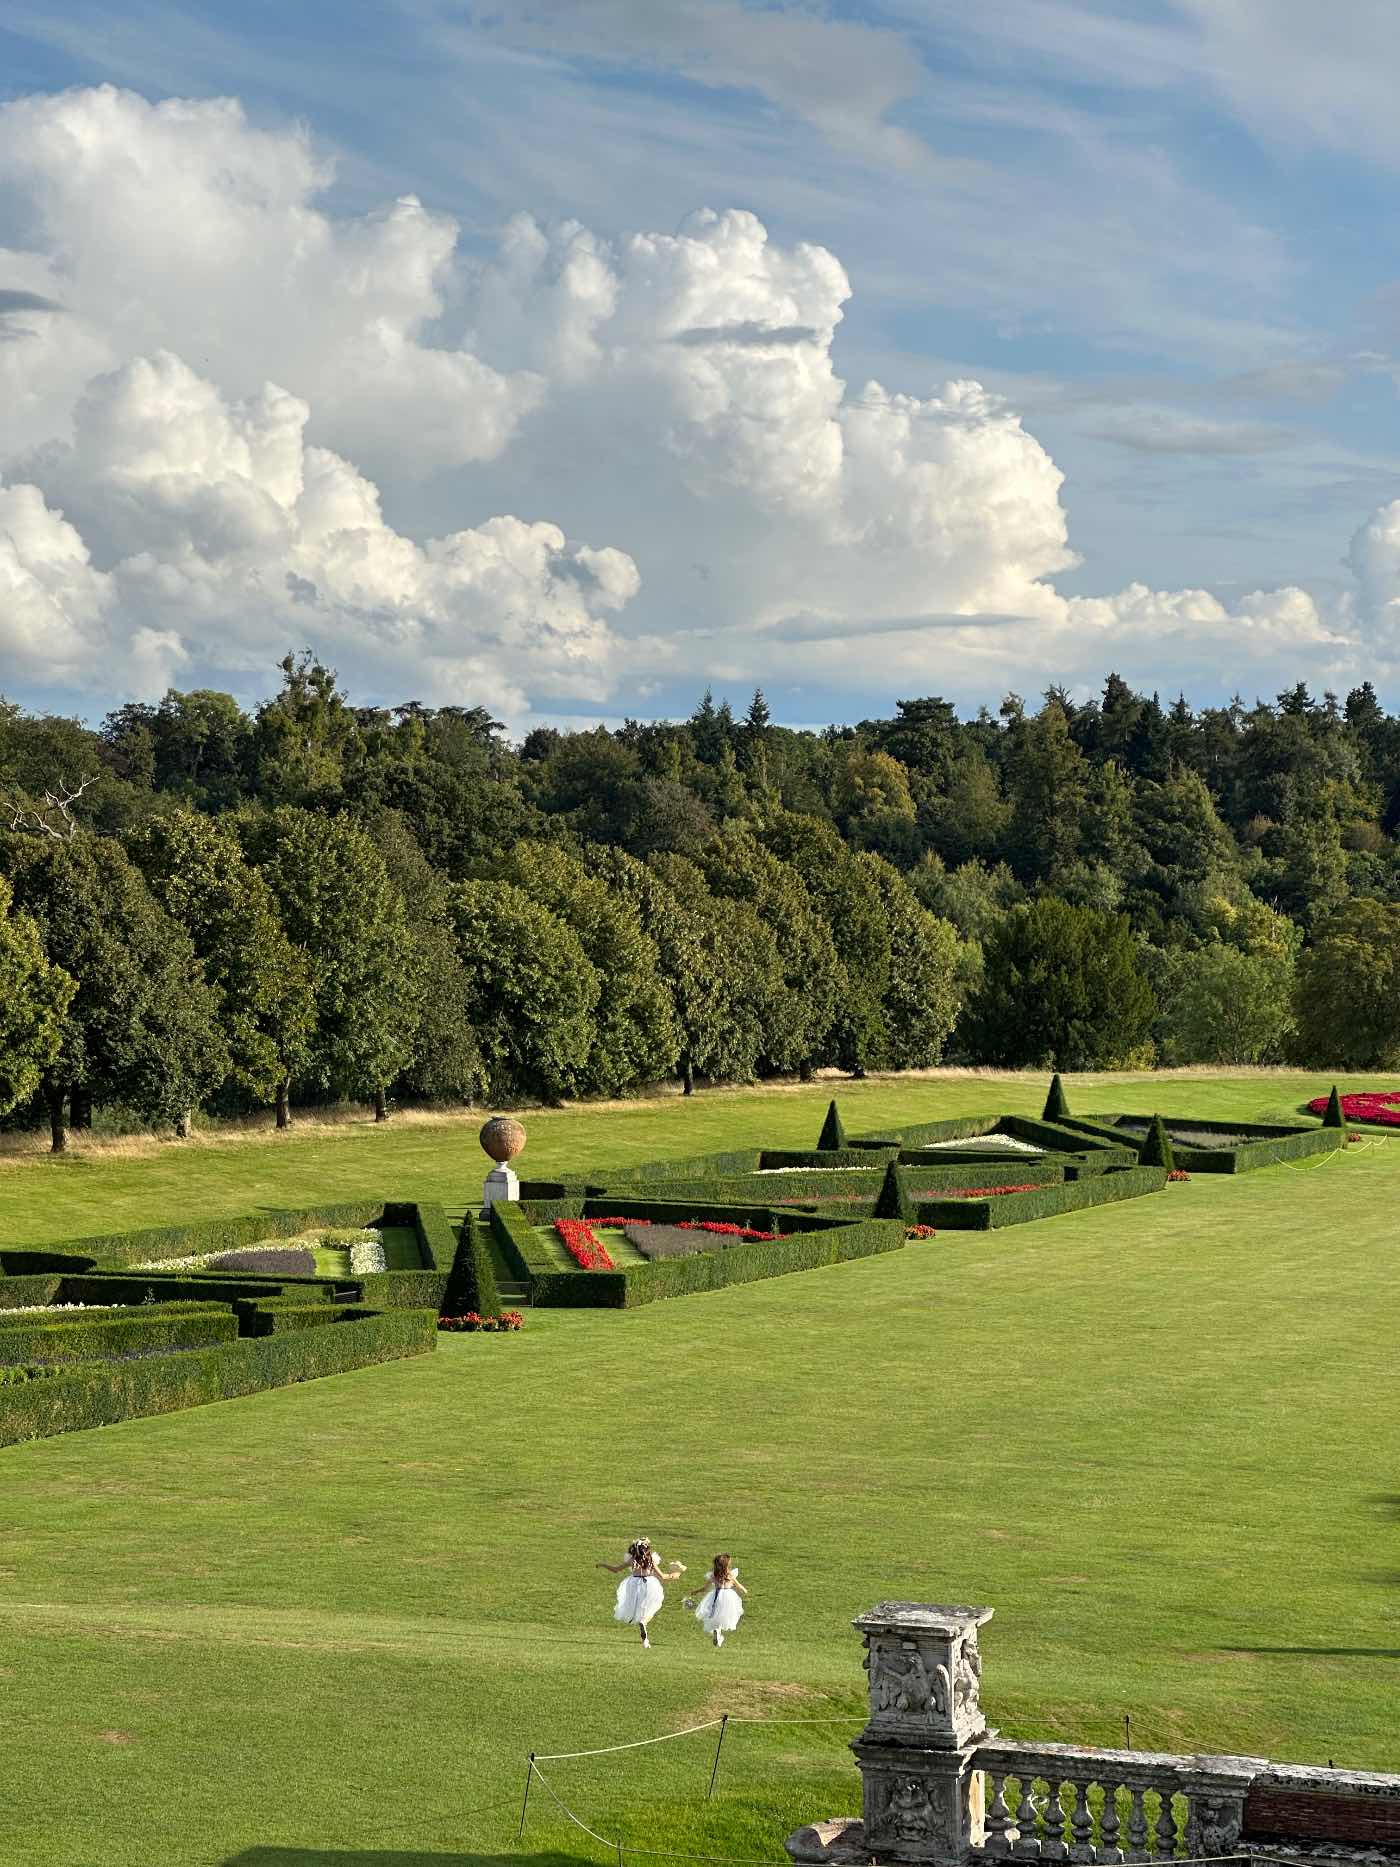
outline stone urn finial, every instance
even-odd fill
[[[508,1163],[523,1151],[527,1138],[524,1126],[512,1117],[493,1116],[482,1127],[479,1134],[480,1145],[489,1158],[499,1164]]]
[[[487,1215],[495,1201],[518,1201],[520,1194],[519,1180],[509,1163],[523,1151],[526,1141],[526,1130],[519,1121],[510,1117],[494,1116],[482,1126],[479,1135],[480,1145],[489,1158],[496,1164],[485,1178],[483,1197],[483,1216]]]

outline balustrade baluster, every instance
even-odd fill
[[[1147,1847],[1148,1829],[1144,1800],[1145,1791],[1142,1786],[1130,1785],[1130,1806],[1128,1828],[1128,1847],[1125,1858],[1130,1863],[1146,1863],[1150,1858]]]
[[[1020,1797],[1016,1815],[1017,1836],[1014,1851],[1019,1856],[1025,1858],[1039,1858],[1041,1851],[1038,1818],[1033,1795],[1033,1776],[1027,1768],[1020,1779]]]
[[[1092,1842],[1093,1820],[1088,1801],[1088,1782],[1072,1781],[1073,1801],[1069,1820],[1072,1833],[1072,1844],[1069,1850],[1069,1860],[1080,1863],[1094,1862],[1095,1852]]]
[[[1045,1837],[1042,1843],[1041,1854],[1043,1859],[1062,1861],[1068,1857],[1069,1820],[1061,1800],[1061,1782],[1054,1778],[1047,1778],[1047,1799],[1045,1813]]]
[[[990,1772],[995,1790],[986,1808],[984,1819],[986,1837],[984,1846],[986,1853],[997,1856],[1005,1856],[1011,1851],[1007,1833],[1011,1826],[1011,1820],[1004,1793],[1004,1787],[1007,1779],[1003,1772]]]
[[[1160,1808],[1155,1827],[1158,1859],[1163,1861],[1175,1858],[1177,1842],[1175,1818],[1172,1793],[1170,1787],[1164,1787],[1160,1793]]]
[[[1113,1863],[1123,1862],[1123,1852],[1117,1844],[1120,1825],[1117,1809],[1117,1785],[1110,1781],[1103,1785],[1103,1803],[1099,1821],[1100,1837],[1097,1858],[1100,1862]]]

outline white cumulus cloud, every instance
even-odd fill
[[[852,388],[838,373],[840,323],[853,289],[839,258],[819,244],[778,242],[752,212],[700,210],[678,229],[609,239],[573,221],[550,229],[517,214],[485,261],[462,255],[454,222],[408,196],[373,213],[335,216],[324,204],[329,171],[306,132],[257,127],[233,100],[158,102],[104,86],[0,106],[0,646],[21,680],[120,695],[191,677],[261,685],[285,649],[308,641],[367,697],[480,700],[519,723],[550,702],[626,711],[660,679],[807,683],[814,711],[840,712],[850,692],[939,691],[991,699],[1002,687],[1097,679],[1110,664],[1142,683],[1269,679],[1277,666],[1329,679],[1400,640],[1386,623],[1400,597],[1400,504],[1377,516],[1352,546],[1356,595],[1325,615],[1309,592],[1289,587],[1227,601],[1200,589],[1064,596],[1052,580],[1076,567],[1059,467],[1011,406],[976,382]]]

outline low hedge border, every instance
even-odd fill
[[[712,1209],[712,1215],[787,1234],[779,1239],[735,1244],[694,1256],[645,1264],[626,1264],[611,1272],[563,1269],[544,1253],[534,1232],[536,1208],[501,1201],[491,1207],[491,1227],[512,1270],[530,1283],[534,1307],[632,1308],[664,1298],[819,1266],[901,1247],[905,1241],[903,1222],[868,1219],[851,1221],[781,1208],[753,1208],[747,1215],[727,1206]],[[605,1198],[587,1202],[599,1208],[594,1216],[645,1217],[664,1222],[706,1215],[706,1209],[694,1201],[673,1205],[653,1200]]]
[[[1278,1124],[1206,1122],[1191,1118],[1164,1118],[1172,1132],[1199,1132],[1204,1136],[1225,1131],[1248,1137],[1237,1147],[1194,1146],[1187,1142],[1172,1144],[1178,1166],[1190,1172],[1235,1174],[1275,1165],[1280,1162],[1328,1153],[1345,1144],[1338,1130],[1319,1127],[1297,1128]],[[1099,1133],[1114,1133],[1118,1115],[1089,1117]],[[1129,1115],[1126,1119],[1141,1120],[1146,1118]]]
[[[193,1314],[233,1313],[235,1307],[226,1302],[188,1299],[153,1304],[123,1305],[118,1314],[105,1313],[101,1306],[75,1307],[69,1310],[0,1310],[0,1336],[7,1336],[12,1330],[39,1327],[79,1327],[106,1320],[120,1320],[134,1312],[147,1320],[174,1315]]]
[[[71,1371],[6,1389],[0,1395],[0,1446],[228,1399],[394,1359],[436,1350],[437,1316],[431,1309],[370,1316],[332,1328],[313,1328],[229,1343],[225,1346],[114,1366]]]
[[[39,1274],[0,1276],[0,1314],[11,1308],[24,1308],[37,1304],[47,1304],[61,1299],[57,1295],[62,1281],[58,1273],[46,1272]]]
[[[241,1318],[241,1334],[246,1338],[258,1339],[271,1335],[365,1319],[383,1313],[357,1305],[309,1304],[285,1303],[274,1306],[248,1306]]]
[[[236,1340],[239,1333],[239,1318],[228,1308],[209,1313],[187,1312],[173,1314],[133,1315],[76,1323],[47,1324],[26,1328],[13,1327],[0,1331],[0,1361],[11,1363],[66,1364],[107,1361],[127,1355],[208,1347]]]
[[[848,1147],[864,1149],[882,1147],[907,1148],[938,1141],[968,1139],[994,1131],[998,1120],[998,1116],[985,1114],[949,1118],[848,1138]]]
[[[159,1302],[180,1300],[234,1302],[240,1298],[254,1299],[292,1293],[306,1300],[333,1301],[337,1289],[353,1288],[349,1280],[265,1278],[236,1273],[146,1272],[138,1276],[92,1273],[65,1276],[60,1280],[58,1300],[91,1303],[115,1302],[134,1306],[143,1305],[150,1294]]]
[[[440,1311],[450,1278],[450,1260],[448,1268],[438,1271],[391,1271],[362,1274],[342,1281],[341,1288],[352,1285],[358,1288],[361,1300],[372,1308],[383,1310],[430,1308]]]
[[[826,1151],[804,1150],[762,1150],[758,1162],[759,1169],[767,1171],[794,1171],[820,1169],[860,1168],[871,1166],[872,1152],[893,1154],[898,1150],[891,1144],[880,1149],[858,1148],[831,1149]]]
[[[1090,1177],[981,1200],[966,1199],[918,1202],[918,1222],[949,1230],[990,1230],[1159,1192],[1167,1185],[1165,1168],[1134,1167]]]
[[[103,1234],[56,1242],[51,1252],[35,1247],[0,1253],[0,1267],[9,1272],[77,1271],[88,1270],[121,1271],[168,1259],[236,1249],[267,1240],[291,1236],[314,1227],[404,1226],[413,1229],[427,1269],[450,1270],[456,1239],[443,1208],[400,1201],[362,1200],[338,1204],[324,1204],[302,1209],[279,1209],[193,1221],[182,1225]],[[446,1254],[439,1264],[439,1248]]]
[[[621,1283],[620,1299],[611,1306],[631,1309],[656,1301],[827,1266],[904,1247],[906,1233],[902,1221],[869,1219],[850,1224],[841,1223],[789,1235],[781,1239],[733,1244],[720,1251],[638,1265],[629,1264],[617,1273],[589,1273],[575,1281],[607,1280]]]
[[[412,1205],[385,1205],[383,1221],[387,1224],[411,1224],[418,1242],[425,1272],[450,1273],[454,1264],[458,1243],[458,1233],[441,1204],[420,1202]],[[402,1213],[403,1217],[390,1217]]]

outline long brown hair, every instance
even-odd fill
[[[629,1559],[646,1574],[656,1571],[656,1558],[649,1538],[641,1537],[629,1544],[627,1552]]]
[[[734,1572],[731,1555],[725,1553],[714,1555],[712,1567],[712,1574],[716,1585],[723,1585],[732,1581]]]

